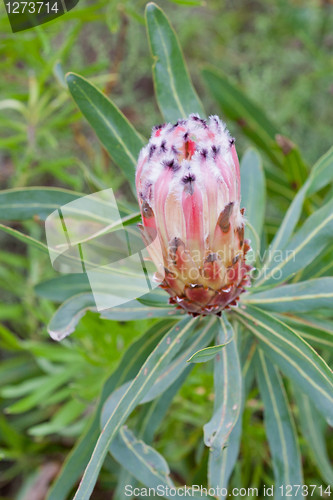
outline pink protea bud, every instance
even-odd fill
[[[161,280],[161,285],[171,296],[170,301],[194,315],[220,314],[222,310],[236,304],[240,294],[244,291],[244,286],[250,284],[246,273],[251,269],[245,262],[245,255],[249,248],[248,242],[244,240],[244,211],[240,207],[240,179],[239,164],[234,142],[225,126],[217,116],[211,116],[207,122],[196,115],[192,115],[186,120],[179,120],[175,125],[165,124],[154,128],[148,145],[142,149],[139,157],[136,175],[136,185],[143,223],[140,227],[144,240],[149,247],[149,253],[157,269],[156,277]]]

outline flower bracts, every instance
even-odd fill
[[[161,285],[171,296],[170,301],[194,315],[218,314],[224,309],[237,304],[239,296],[250,283],[247,273],[251,268],[245,261],[245,256],[250,247],[248,242],[244,240],[244,210],[240,208],[240,176],[238,159],[233,139],[218,116],[211,116],[208,121],[192,114],[187,120],[179,120],[175,125],[165,124],[154,128],[148,145],[142,149],[139,157],[136,176],[136,185],[143,223],[140,227],[145,242],[157,269],[156,278],[161,281]]]

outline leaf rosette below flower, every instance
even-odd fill
[[[157,269],[156,278],[170,295],[170,302],[194,315],[221,314],[221,310],[237,305],[237,301],[245,286],[250,285],[248,273],[251,268],[246,262],[245,257],[250,247],[248,241],[244,239],[244,209],[240,209],[240,177],[239,164],[234,141],[222,121],[216,116],[211,116],[207,121],[192,113],[188,119],[172,124],[164,124],[154,128],[149,142],[142,150],[139,157],[136,174],[136,186],[143,223],[140,227],[145,244],[149,247],[149,254]]]

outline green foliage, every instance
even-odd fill
[[[153,67],[153,73],[155,90],[158,103],[162,114],[165,120],[171,122],[175,122],[181,118],[185,118],[192,113],[199,113],[202,117],[204,114],[204,110],[194,89],[189,76],[177,37],[163,11],[155,3],[149,3],[146,8],[146,22],[151,51],[154,62]]]
[[[69,89],[74,99],[84,115],[111,156],[120,167],[127,178],[131,180],[132,188],[134,183],[136,161],[139,153],[144,144],[144,142],[122,113],[96,88],[83,78],[78,75],[72,74],[68,74],[66,78]]]
[[[265,212],[266,194],[265,177],[260,156],[254,149],[248,149],[243,156],[240,167],[241,177],[241,196],[242,204],[246,209],[247,226],[245,230],[245,237],[251,241],[251,251],[253,255],[248,257],[249,262],[255,261],[261,254],[261,239]]]
[[[279,373],[275,366],[270,363],[265,357],[264,353],[260,348],[258,352],[257,371],[257,377],[261,395],[265,408],[264,413],[266,430],[271,451],[275,478],[275,488],[288,484],[303,484],[304,481],[302,471],[300,451],[298,446],[296,430],[286,393]],[[284,498],[278,488],[275,494],[275,498]],[[301,490],[296,496],[297,499],[302,497]]]
[[[315,11],[269,0],[252,16],[245,3],[231,7],[221,1],[174,0],[161,2],[175,22],[196,84],[192,84],[176,33],[162,8],[150,2],[143,17],[144,2],[100,1],[93,5],[83,5],[64,16],[66,36],[62,36],[60,23],[20,34],[20,44],[13,35],[8,37],[4,71],[13,78],[10,86],[4,83],[0,122],[4,188],[0,193],[0,320],[0,344],[2,360],[0,367],[0,456],[4,464],[0,487],[11,486],[16,478],[23,479],[23,492],[38,475],[39,466],[51,460],[64,462],[47,493],[48,500],[89,498],[101,489],[122,499],[124,484],[181,486],[193,483],[223,488],[304,483],[332,483],[332,441],[327,439],[327,427],[333,423],[333,378],[329,366],[333,358],[332,277],[332,160],[331,135],[327,126],[327,97],[323,90],[332,66],[325,45],[331,23],[324,4]],[[87,193],[112,187],[116,192],[124,226],[141,220],[132,193],[136,158],[152,125],[160,121],[150,88],[152,81],[163,120],[175,121],[193,112],[205,113],[195,89],[208,89],[207,110],[216,113],[216,105],[240,134],[242,201],[247,219],[246,237],[251,239],[257,275],[236,309],[224,313],[222,318],[191,319],[170,306],[163,291],[153,291],[145,296],[97,315],[86,274],[55,275],[50,266],[42,221],[53,211]],[[254,54],[259,68],[274,59],[285,43],[295,57],[281,63],[294,85],[282,84],[279,74],[252,70]],[[310,69],[312,81],[320,84],[321,94],[314,96],[308,86],[303,67]],[[76,331],[58,346],[47,339],[45,327],[58,340]],[[291,31],[311,57],[292,47]],[[203,82],[198,67],[208,61],[220,67],[203,69]],[[112,42],[112,54],[103,50],[107,36]],[[92,34],[85,30],[86,21],[96,24]],[[83,115],[100,140],[100,145],[82,118]],[[272,44],[257,45],[260,38],[272,39]],[[23,61],[23,77],[13,70]],[[144,30],[145,23],[149,42],[142,45]],[[127,55],[121,52],[127,36]],[[153,62],[153,78],[146,77]]]

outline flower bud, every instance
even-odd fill
[[[157,268],[156,278],[161,280],[161,285],[171,296],[169,301],[194,315],[220,314],[223,309],[235,305],[245,286],[250,284],[247,273],[251,268],[244,260],[249,247],[248,241],[244,241],[244,210],[240,208],[240,177],[239,164],[234,142],[225,126],[217,116],[213,116],[207,121],[196,115],[191,115],[187,120],[180,120],[175,124],[165,124],[154,128],[149,143],[141,151],[137,165],[136,184],[143,224],[140,228],[151,258]]]

